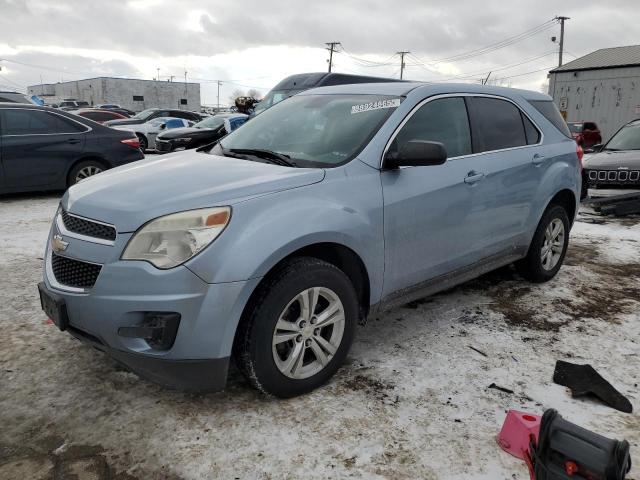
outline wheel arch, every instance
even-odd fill
[[[562,189],[555,194],[548,203],[545,209],[545,211],[552,205],[558,205],[564,207],[572,224],[574,220],[577,210],[577,199],[574,192],[569,189]]]
[[[69,165],[66,172],[65,177],[65,181],[67,189],[70,185],[70,177],[71,173],[76,166],[83,162],[90,160],[94,160],[99,163],[103,166],[105,170],[112,168],[112,165],[103,157],[98,154],[86,154],[81,156]]]

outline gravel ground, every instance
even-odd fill
[[[640,458],[640,415],[619,413],[594,401],[572,399],[566,389],[550,382],[556,359],[592,364],[638,407],[640,371],[640,219],[610,220],[603,224],[576,222],[567,261],[557,278],[543,286],[525,283],[510,269],[503,269],[445,293],[397,309],[360,327],[348,363],[327,386],[309,395],[287,401],[267,399],[250,389],[239,374],[233,370],[225,393],[198,396],[162,389],[120,369],[110,360],[48,324],[40,309],[35,285],[41,277],[42,255],[50,221],[59,200],[58,196],[22,196],[0,201],[0,479],[254,479],[296,478],[491,479],[528,479],[524,464],[502,452],[494,441],[508,408],[538,413],[553,406],[567,419],[605,435],[630,440],[633,457]],[[510,394],[488,387],[493,383],[514,391]],[[640,478],[637,466],[629,478]]]

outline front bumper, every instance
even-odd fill
[[[623,189],[640,189],[640,170],[626,169],[605,169],[589,168],[584,170],[584,177],[588,184],[588,188]]]
[[[68,331],[74,336],[105,352],[143,377],[161,384],[181,389],[212,391],[224,388],[235,330],[245,304],[260,279],[216,284],[208,284],[185,266],[160,271],[145,261],[119,261],[120,254],[132,234],[118,234],[114,242],[97,243],[59,228],[55,221],[45,255],[43,288],[64,299],[68,317]],[[51,267],[52,249],[51,240],[54,236],[59,234],[68,245],[64,251],[59,251],[56,255],[102,265],[93,287],[81,289],[66,286],[57,281]],[[155,312],[175,312],[181,317],[173,345],[167,351],[156,348],[143,338],[133,338],[122,334],[123,330],[144,325],[145,319]]]

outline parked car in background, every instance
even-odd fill
[[[64,100],[58,104],[58,108],[65,111],[76,110],[82,108],[90,108],[90,104],[86,101],[70,100]]]
[[[593,148],[595,153],[585,156],[585,167],[583,173],[583,181],[584,185],[594,189],[640,189],[640,119],[628,123],[618,130],[605,145],[597,145]]]
[[[195,124],[191,127],[181,128],[177,128],[164,131],[157,135],[155,143],[156,149],[159,153],[167,153],[178,150],[191,149],[200,147],[215,142],[227,134],[233,131],[247,121],[248,116],[243,114],[232,114],[230,113],[211,116]]]
[[[35,104],[35,102],[28,96],[24,94],[18,92],[10,91],[0,91],[0,102],[22,103],[31,104]]]
[[[96,107],[94,108],[103,109],[120,109],[121,107],[120,105],[116,104],[99,104],[94,106]]]
[[[55,190],[61,190],[99,172],[144,158],[139,149],[139,141],[132,133],[114,130],[57,109],[26,104],[10,103],[0,103],[0,194],[17,192]]]
[[[106,121],[120,119],[124,119],[129,118],[121,114],[111,110],[101,109],[83,109],[71,111],[69,112],[74,114],[94,121],[98,123],[105,123]]]
[[[291,75],[282,80],[271,90],[267,94],[260,102],[252,106],[252,116],[260,113],[283,100],[303,91],[313,88],[324,86],[330,86],[348,84],[373,83],[402,82],[403,80],[381,77],[377,77],[336,73],[318,72],[320,73],[307,73]]]
[[[224,388],[231,354],[250,383],[263,392],[284,398],[302,394],[324,384],[345,361],[359,321],[378,311],[441,291],[512,262],[530,281],[543,282],[555,277],[563,262],[580,194],[580,156],[562,117],[549,96],[534,92],[476,85],[389,83],[326,87],[305,92],[274,106],[219,141],[208,152],[191,150],[174,154],[170,161],[158,161],[112,170],[73,187],[62,198],[45,251],[44,281],[38,285],[44,310],[60,329],[111,355],[147,379],[181,389],[216,390]]]
[[[569,128],[575,141],[586,150],[597,144],[601,144],[602,140],[600,131],[595,122],[566,122]]]
[[[168,117],[184,119],[195,123],[202,119],[200,115],[194,112],[184,110],[170,109],[151,108],[138,113],[127,119],[114,120],[106,122],[105,125],[109,126],[142,124],[154,119]]]
[[[181,118],[161,117],[142,124],[128,125],[115,125],[110,128],[127,131],[135,133],[139,140],[141,151],[145,152],[148,149],[156,149],[156,136],[161,132],[165,130],[183,128],[193,126],[193,122]]]

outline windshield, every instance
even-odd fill
[[[265,150],[289,157],[296,165],[330,167],[344,163],[354,158],[401,102],[399,97],[376,95],[301,95],[287,100],[261,114],[227,136],[219,144],[225,151],[242,150]],[[211,152],[218,154],[217,148]]]
[[[144,110],[133,116],[134,119],[144,120],[151,116],[155,111],[155,109],[146,109],[148,110]]]
[[[303,89],[291,89],[289,90],[273,90],[268,93],[263,99],[263,100],[254,106],[254,112],[256,115],[287,98],[303,91]]]
[[[581,133],[583,129],[583,125],[579,123],[568,123],[569,131],[570,129],[571,133]]]
[[[606,145],[604,150],[640,150],[640,120],[624,127],[614,135]]]
[[[209,128],[213,129],[218,128],[224,124],[225,117],[217,116],[211,116],[199,122],[194,125],[195,128]]]

